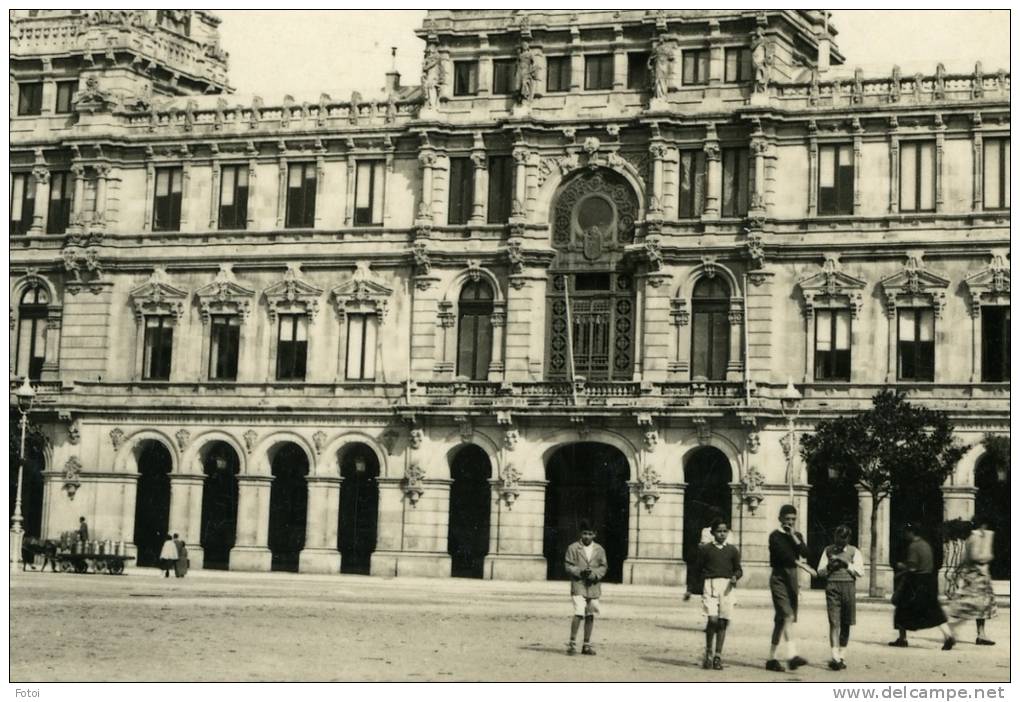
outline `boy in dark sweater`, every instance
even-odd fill
[[[792,672],[808,662],[796,653],[795,623],[797,618],[799,588],[797,578],[798,567],[815,576],[814,571],[806,563],[807,550],[805,540],[801,533],[796,531],[797,511],[793,505],[786,504],[781,507],[779,514],[780,527],[769,535],[769,557],[772,570],[769,583],[775,614],[769,657],[766,663],[766,670],[781,672],[785,669],[776,657],[778,646],[781,640],[786,640],[789,667]]]
[[[704,581],[702,600],[704,612],[707,617],[706,633],[706,647],[703,667],[722,671],[722,654],[726,631],[735,603],[734,591],[736,583],[742,576],[739,551],[734,545],[727,543],[728,525],[722,518],[716,518],[711,525],[713,542],[700,545],[699,565]],[[713,638],[715,645],[713,656]]]

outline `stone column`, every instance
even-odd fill
[[[447,551],[447,536],[449,520],[449,487],[452,481],[445,479],[425,479],[423,492],[415,504],[403,491],[404,478],[379,479],[380,507],[377,546],[372,555],[370,573],[374,575],[433,577],[449,577],[451,573],[451,559]]]
[[[214,159],[211,163],[210,209],[209,213],[208,230],[214,230],[218,228],[218,215],[220,196],[220,182],[222,166],[218,160]]]
[[[652,187],[651,200],[649,203],[649,216],[655,215],[662,218],[664,209],[664,198],[663,189],[664,167],[663,160],[667,153],[667,147],[662,142],[653,142],[649,148],[649,152],[652,159]]]
[[[817,128],[816,123],[812,120],[809,124],[808,153],[808,206],[807,217],[813,217],[817,216],[818,206],[817,199],[818,195],[819,145],[818,147]]]
[[[738,382],[742,380],[744,367],[743,356],[743,348],[744,318],[743,309],[738,307],[729,309],[728,320],[730,324],[729,345],[729,357],[726,372],[726,379],[730,382]]]
[[[45,335],[45,355],[41,373],[41,380],[48,381],[54,381],[59,380],[59,356],[60,336],[62,324],[62,307],[52,302],[47,309],[47,315]]]
[[[766,171],[766,154],[768,150],[768,142],[760,138],[752,140],[751,147],[751,152],[754,158],[754,166],[751,197],[750,198],[750,210],[756,212],[764,214],[767,208],[765,191]]]
[[[943,496],[944,520],[960,519],[969,520],[973,518],[975,510],[975,502],[978,488],[968,485],[946,485],[941,488]]]
[[[900,166],[900,141],[897,130],[893,129],[890,133],[890,141],[889,148],[890,152],[889,159],[890,166],[889,173],[890,182],[889,193],[889,212],[895,214],[899,212]]]
[[[231,550],[229,560],[231,570],[250,571],[269,571],[271,567],[271,552],[268,547],[268,527],[272,476],[238,476],[239,495],[235,546]]]
[[[251,159],[248,164],[248,188],[246,226],[249,231],[255,228],[255,219],[254,215],[256,198],[255,199],[257,176],[257,160]]]
[[[547,272],[541,269],[526,269],[520,273],[511,275],[507,291],[506,326],[504,331],[505,345],[505,377],[507,381],[541,380],[544,363]]]
[[[487,157],[484,150],[477,149],[472,152],[471,157],[474,167],[474,186],[472,212],[470,220],[471,224],[480,225],[485,223],[487,216],[486,210],[488,185]],[[476,147],[480,140],[480,135],[476,135]]]
[[[113,538],[125,542],[127,555],[137,558],[137,547],[134,543],[134,522],[136,509],[138,473],[127,473],[120,478],[122,485],[122,496],[119,533]],[[60,489],[62,481],[57,480],[50,495],[64,495]],[[130,566],[136,565],[138,561],[129,561]],[[54,536],[64,529],[58,529]]]
[[[97,178],[94,222],[101,225],[106,225],[106,212],[108,183],[111,166],[108,164],[98,164],[96,167]],[[182,192],[182,212],[184,205],[184,198],[187,192]]]
[[[278,191],[276,221],[276,229],[283,229],[285,224],[287,195],[288,175],[288,166],[286,158],[281,155],[279,159],[278,168]]]
[[[503,344],[506,319],[505,302],[496,308],[490,318],[492,327],[491,355],[487,378],[489,382],[499,382],[503,380],[504,370],[504,353]]]
[[[46,228],[49,200],[49,187],[50,171],[44,166],[37,165],[32,172],[35,188],[35,203],[32,224],[28,234],[35,235],[44,233]]]
[[[153,231],[154,215],[153,211],[154,205],[155,181],[155,166],[150,160],[146,165],[146,184],[145,207],[145,214],[144,227],[146,231]]]
[[[980,212],[983,208],[983,138],[981,130],[981,122],[980,113],[975,113],[976,117],[972,117],[973,171],[972,170],[973,193],[972,208],[974,212]]]
[[[623,583],[630,584],[680,585],[685,581],[686,565],[683,561],[683,531],[677,526],[683,524],[684,485],[680,484],[661,484],[657,487],[658,499],[653,502],[643,500],[639,482],[630,482],[628,554],[623,567]]]
[[[893,570],[889,567],[890,553],[890,497],[886,497],[879,503],[877,511],[877,522],[878,544],[876,559],[878,564],[877,575],[877,583],[881,592],[887,593],[891,592],[893,580]],[[871,529],[870,522],[873,509],[873,499],[868,491],[858,489],[858,546],[865,560],[865,574],[860,591],[867,592],[870,583],[871,545]]]
[[[344,222],[346,226],[352,226],[354,221],[356,186],[356,160],[353,154],[349,152],[346,157],[347,172],[346,185],[345,212]]]
[[[570,59],[570,79],[569,92],[577,92],[581,90],[583,86],[584,76],[584,59],[580,36],[580,28],[575,25],[570,27],[571,38],[568,50]]]
[[[613,90],[618,91],[626,89],[628,67],[627,62],[627,54],[623,45],[622,46],[623,36],[622,27],[615,27],[614,34],[615,46],[613,50]]]
[[[714,126],[709,128],[704,149],[706,161],[707,196],[702,219],[718,219],[720,212],[721,193],[722,187],[721,154],[720,147],[716,134]]]
[[[204,563],[204,552],[201,546],[201,516],[204,485],[204,476],[197,474],[171,474],[171,507],[169,523],[170,533],[178,533],[187,546],[190,568],[202,568]]]
[[[81,164],[75,163],[69,168],[74,176],[74,185],[72,209],[69,226],[69,232],[80,232],[82,223],[82,213],[84,201],[84,186],[85,168]]]
[[[323,221],[323,214],[326,208],[324,207],[325,177],[326,172],[325,167],[325,159],[321,154],[316,157],[316,199],[313,223],[314,228],[321,229]],[[385,195],[385,184],[389,179],[385,177],[383,186],[384,190],[383,206],[385,211],[386,200]]]
[[[528,151],[524,148],[520,146],[516,146],[512,151],[512,155],[515,162],[514,185],[514,196],[511,214],[512,217],[525,217],[526,213],[525,209],[527,196],[527,169]]]
[[[422,185],[421,190],[421,197],[419,202],[417,215],[419,219],[426,220],[432,220],[432,208],[434,196],[433,187],[434,170],[437,160],[437,155],[435,151],[430,149],[423,149],[419,154],[419,161],[421,168]]]
[[[308,498],[305,545],[299,556],[299,572],[328,573],[339,573],[341,560],[338,548],[338,528],[340,493],[342,478],[334,476],[309,476],[307,480],[308,488]]]
[[[484,561],[483,578],[488,579],[527,581],[541,581],[547,578],[547,562],[543,555],[544,547],[545,493],[547,481],[520,481],[515,488],[517,493],[510,505],[501,496],[502,481],[493,479],[490,515],[490,542],[489,551]]]
[[[861,211],[862,201],[862,190],[861,186],[862,172],[863,137],[864,131],[859,122],[855,120],[853,143],[854,157],[853,188],[853,212],[858,215]]]

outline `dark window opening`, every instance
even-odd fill
[[[376,360],[378,329],[378,315],[372,314],[348,313],[347,318],[348,323],[347,333],[346,378],[350,380],[374,380],[376,371]]]
[[[61,81],[56,84],[57,89],[56,98],[55,113],[62,114],[72,112],[73,102],[77,91],[78,85],[78,81]]]
[[[982,316],[982,382],[1008,382],[1010,378],[1010,306],[983,306],[981,310]]]
[[[725,48],[725,63],[724,78],[725,82],[730,83],[746,82],[751,80],[753,68],[750,48],[745,47]]]
[[[175,231],[180,230],[183,174],[183,169],[179,167],[157,169],[155,175],[155,187],[153,217],[153,231]]]
[[[908,381],[925,381],[930,382],[934,380],[934,361],[935,357],[934,338],[934,314],[931,308],[905,308],[899,310],[898,321],[899,380]]]
[[[169,380],[171,368],[173,326],[169,317],[165,316],[145,316],[144,343],[143,380]]]
[[[506,223],[510,217],[513,194],[513,171],[514,163],[512,157],[507,155],[491,156],[488,161],[488,190],[487,221],[491,224]]]
[[[453,91],[455,96],[464,96],[477,94],[478,90],[478,65],[477,61],[454,61],[454,80]]]
[[[222,167],[220,181],[220,202],[218,227],[223,230],[240,229],[246,229],[247,223],[247,217],[249,170],[247,165],[231,165]]]
[[[357,161],[356,182],[355,212],[354,225],[382,225],[383,210],[384,176],[384,162],[380,160]]]
[[[608,90],[613,88],[613,54],[585,55],[585,90]]]
[[[487,380],[491,356],[492,334],[493,294],[490,286],[483,282],[473,282],[464,286],[459,299],[457,375],[473,380]]]
[[[474,170],[471,158],[450,158],[449,208],[448,215],[448,223],[452,225],[461,225],[467,223],[472,213],[474,196]]]
[[[692,324],[691,378],[697,380],[722,381],[726,379],[726,372],[729,359],[729,339],[730,333],[729,310],[729,291],[724,283],[717,278],[702,278],[695,286],[692,297]]]
[[[743,148],[730,148],[722,150],[722,171],[723,181],[721,211],[723,217],[741,217],[747,214],[749,207],[749,195],[751,183],[751,163],[749,149]]]
[[[290,164],[288,172],[288,178],[286,224],[286,228],[314,228],[317,182],[316,167],[314,163],[303,163],[301,164]]]
[[[707,195],[706,168],[706,156],[703,150],[686,150],[680,152],[680,171],[679,175],[680,187],[679,216],[683,218],[693,218],[702,216]]]
[[[847,145],[822,146],[819,150],[819,186],[818,215],[836,215],[853,214],[854,165],[851,147]]]
[[[627,54],[628,61],[627,88],[634,90],[645,90],[650,87],[649,52],[631,52]]]
[[[683,85],[702,85],[708,83],[709,52],[706,48],[696,50],[687,50],[682,52],[682,59]]]
[[[546,66],[547,92],[551,93],[556,92],[566,92],[570,90],[571,72],[571,62],[569,56],[552,56],[547,58]]]
[[[503,95],[510,94],[515,90],[517,62],[516,59],[497,59],[492,62],[493,74],[492,93],[495,95]]]
[[[18,310],[19,323],[15,361],[15,369],[17,377],[26,377],[30,380],[39,380],[45,358],[46,343],[47,313],[49,299],[44,289],[36,287],[28,289],[23,295]]]
[[[984,140],[983,169],[983,200],[985,209],[1010,209],[1010,142],[1008,138],[990,138]]]
[[[300,314],[279,315],[278,332],[277,371],[277,380],[304,380],[306,372],[307,334],[307,316]]]
[[[900,145],[900,200],[899,207],[901,212],[911,212],[934,211],[935,187],[935,142],[907,142]]]
[[[33,116],[41,114],[43,91],[43,82],[30,82],[28,83],[18,83],[19,89],[18,116]]]
[[[35,207],[35,195],[36,185],[35,180],[29,173],[14,173],[12,177],[10,213],[11,211],[10,230],[12,235],[24,235],[28,233],[32,225]]]
[[[850,381],[851,365],[851,319],[849,310],[839,309],[821,309],[815,311],[815,380]]]
[[[236,380],[239,354],[240,320],[237,316],[223,315],[215,315],[211,319],[209,376],[211,380]]]

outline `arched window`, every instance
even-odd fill
[[[46,291],[41,287],[33,287],[24,292],[19,305],[19,321],[16,362],[16,374],[21,377],[28,377],[31,381],[40,379],[45,356],[47,310],[49,301]]]
[[[704,277],[695,285],[692,295],[693,325],[692,334],[692,380],[725,380],[727,365],[729,361],[729,339],[730,329],[728,315],[730,294],[725,282],[718,277]]]
[[[493,295],[492,289],[486,282],[469,282],[461,291],[458,308],[458,332],[457,375],[473,380],[486,380],[491,359],[492,333]]]

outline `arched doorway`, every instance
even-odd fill
[[[810,465],[808,469],[808,477],[810,485],[808,496],[808,520],[806,527],[809,555],[809,563],[813,566],[817,565],[823,550],[833,542],[833,534],[836,527],[846,524],[854,531],[850,542],[859,545],[860,541],[858,501],[856,488],[847,482],[830,477],[827,467]],[[812,588],[824,588],[826,582],[824,578],[812,578]]]
[[[306,477],[309,471],[308,457],[300,447],[292,443],[282,443],[270,450],[270,462],[273,479],[270,494],[270,507],[268,533],[268,545],[272,555],[272,569],[297,572],[300,553],[304,545],[306,529],[308,490]]]
[[[490,461],[485,451],[475,445],[467,445],[457,451],[450,465],[452,483],[450,493],[450,510],[448,540],[448,551],[452,559],[452,576],[482,578],[484,559],[488,552],[491,503],[491,488],[489,482],[492,474]]]
[[[239,459],[233,448],[225,442],[216,441],[205,447],[202,456],[204,477],[201,522],[201,545],[204,551],[203,569],[229,569],[229,554],[235,543],[239,492],[237,476],[240,469]]]
[[[993,545],[994,559],[990,565],[990,572],[993,579],[1010,580],[1010,473],[1007,467],[996,466],[989,455],[985,454],[978,461],[975,467],[974,481],[977,489],[975,500],[975,517],[990,518],[995,534]]]
[[[171,496],[170,475],[172,468],[172,460],[168,449],[160,442],[153,440],[143,440],[134,448],[139,476],[137,486],[133,537],[137,550],[136,565],[141,566],[158,566],[159,553],[169,530],[169,523]]]
[[[716,517],[723,518],[732,526],[732,501],[730,483],[732,479],[732,470],[725,453],[714,447],[707,446],[695,449],[688,453],[684,462],[684,477],[685,483],[683,521],[683,557],[687,564],[695,563],[702,531]],[[688,567],[688,575],[693,576],[693,569]]]
[[[936,569],[941,568],[944,556],[942,534],[942,526],[944,519],[944,508],[942,491],[939,483],[933,480],[925,481],[918,480],[902,491],[894,489],[890,498],[890,566],[894,568],[896,563],[904,560],[907,545],[903,538],[903,526],[908,522],[914,524],[918,529],[920,535],[931,545]]]
[[[546,467],[547,480],[545,510],[544,554],[547,561],[548,579],[565,579],[564,558],[567,547],[578,539],[580,521],[587,520],[597,532],[596,541],[605,548],[608,564],[606,582],[622,582],[623,562],[627,558],[629,489],[627,484],[630,473],[627,459],[619,449],[605,444],[590,442],[578,442],[559,448],[549,457]]]
[[[366,575],[370,573],[371,557],[376,545],[379,491],[378,487],[379,463],[375,454],[366,444],[356,443],[345,447],[340,457],[341,474],[343,481],[341,486],[338,537],[338,548],[341,554],[341,573],[361,574]]]

